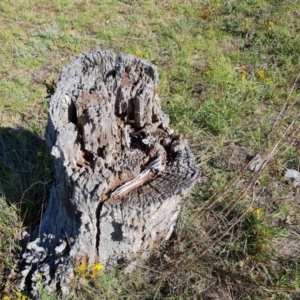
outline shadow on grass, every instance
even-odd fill
[[[49,196],[49,184],[51,186],[53,165],[47,144],[41,137],[27,129],[18,128],[16,129],[4,127],[0,128],[0,190],[4,195],[9,205],[15,205],[20,213],[20,217],[23,222],[23,226],[28,227],[36,226],[41,216],[44,202]]]

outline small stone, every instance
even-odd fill
[[[265,161],[266,157],[265,155],[259,155],[259,154],[255,156],[252,161],[249,167],[249,168],[251,171],[255,171],[255,172],[259,171],[261,167]]]
[[[291,180],[294,186],[297,187],[295,186],[300,186],[300,172],[292,169],[286,169],[285,172],[284,177],[289,180]]]

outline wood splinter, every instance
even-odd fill
[[[154,161],[149,164],[145,170],[140,173],[137,177],[127,182],[115,190],[111,195],[112,197],[116,197],[126,193],[136,187],[142,184],[151,178],[151,174],[157,174],[164,171],[165,167],[165,165],[162,161],[162,156],[158,156]]]

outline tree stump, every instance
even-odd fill
[[[55,161],[55,181],[39,227],[30,237],[24,252],[23,283],[35,294],[41,278],[50,290],[61,289],[65,291],[74,278],[74,266],[84,262],[91,266],[98,262],[108,267],[120,262],[129,262],[134,260],[147,258],[152,248],[170,237],[178,215],[181,201],[199,177],[193,156],[186,142],[181,135],[172,133],[169,127],[169,119],[161,110],[158,94],[158,74],[155,66],[138,58],[128,55],[120,54],[116,57],[112,51],[92,51],[80,55],[61,72],[55,93],[50,100],[49,116],[45,137]]]

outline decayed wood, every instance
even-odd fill
[[[58,81],[56,93],[51,98],[46,136],[47,142],[55,159],[55,182],[39,228],[31,236],[24,252],[23,285],[29,287],[34,295],[41,277],[49,289],[59,289],[66,290],[74,276],[73,267],[83,261],[91,265],[99,261],[107,267],[121,261],[131,261],[138,258],[147,258],[153,246],[170,237],[179,211],[181,201],[199,177],[192,153],[181,135],[173,134],[169,127],[168,117],[162,112],[157,92],[158,76],[155,66],[132,56],[120,54],[116,57],[112,51],[93,51],[80,55],[63,70]]]

